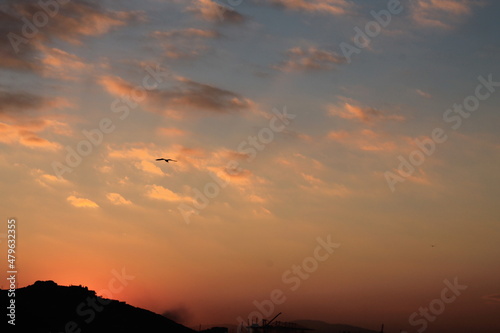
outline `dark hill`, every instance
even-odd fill
[[[194,331],[171,320],[147,310],[131,306],[123,302],[108,299],[97,296],[95,292],[81,286],[60,286],[52,281],[38,281],[33,285],[17,289],[15,293],[15,302],[16,308],[15,327],[7,323],[8,317],[5,313],[10,300],[7,290],[0,290],[0,299],[2,311],[2,332],[58,333],[62,332],[67,333],[108,333],[115,332],[126,333],[153,332],[186,333],[194,333]]]
[[[332,324],[321,321],[311,320],[299,320],[294,322],[298,324],[309,328],[314,329],[313,333],[373,333],[379,333],[380,331],[371,330],[354,326],[342,324]]]

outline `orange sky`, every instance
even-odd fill
[[[497,3],[493,1],[450,0],[381,1],[285,0],[225,2],[226,10],[211,0],[122,2],[73,1],[59,7],[55,15],[25,1],[6,1],[1,7],[0,130],[1,209],[5,223],[11,216],[17,219],[19,287],[41,280],[53,280],[61,285],[81,284],[111,297],[160,313],[172,309],[187,309],[186,325],[218,323],[236,324],[257,310],[265,319],[283,311],[283,320],[314,319],[378,329],[385,322],[387,332],[417,332],[424,324],[412,324],[410,317],[422,307],[438,306],[446,279],[468,286],[433,321],[427,320],[425,332],[497,332],[500,301],[498,175],[500,144],[498,132],[500,85]],[[47,21],[30,34],[24,18],[32,18],[37,13],[46,13]],[[338,246],[330,253],[321,244],[328,238]],[[154,161],[161,156],[178,162]],[[272,315],[263,314],[272,302]],[[363,30],[369,41],[357,35]]]

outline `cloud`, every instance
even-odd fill
[[[69,135],[72,131],[67,124],[59,120],[60,116],[46,115],[46,111],[55,109],[59,109],[70,106],[69,102],[62,98],[52,98],[44,97],[26,92],[15,92],[2,90],[0,86],[0,142],[8,144],[20,144],[32,148],[38,148],[52,150],[56,150],[60,148],[59,144],[40,137],[38,133],[44,132],[49,132],[61,135]]]
[[[214,1],[210,0],[195,0],[193,5],[187,8],[187,11],[191,12],[195,14],[199,17],[207,21],[213,22],[239,24],[245,21],[245,17],[230,7],[219,4]]]
[[[142,160],[142,161],[135,163],[136,168],[142,171],[146,172],[160,176],[165,176],[166,174],[157,165],[150,161]]]
[[[0,116],[1,116],[34,110],[55,106],[56,101],[51,99],[30,93],[26,92],[15,92],[0,90]]]
[[[169,114],[167,113],[172,110],[181,111],[204,111],[221,114],[234,112],[249,109],[255,104],[252,101],[236,93],[210,85],[197,82],[184,77],[176,76],[173,81],[178,85],[170,89],[156,90],[148,91],[144,102],[152,111]],[[135,87],[130,83],[116,76],[104,76],[100,78],[99,82],[109,93],[119,97],[129,96],[133,101],[134,98],[131,94]]]
[[[291,10],[313,13],[333,15],[337,16],[340,15],[345,15],[350,13],[353,6],[352,1],[342,0],[262,0],[259,2],[279,6]]]
[[[0,122],[0,142],[6,144],[20,144],[27,147],[35,149],[37,148],[46,150],[50,150],[54,151],[60,149],[61,145],[55,142],[52,142],[37,135],[36,132],[43,130],[44,129],[37,125],[33,126],[25,125],[23,126],[7,124],[7,123]]]
[[[346,58],[334,52],[323,50],[313,47],[303,48],[299,47],[295,47],[287,50],[287,60],[279,65],[273,66],[273,68],[283,71],[314,70],[331,70],[335,68],[335,65],[346,63]]]
[[[136,22],[145,20],[144,13],[136,11],[134,12],[112,11],[104,9],[95,2],[80,0],[69,1],[63,5],[58,5],[57,13],[49,15],[41,8],[38,2],[26,0],[8,0],[4,10],[0,12],[0,55],[2,59],[0,67],[13,69],[35,71],[43,70],[43,65],[40,61],[39,52],[46,44],[56,39],[62,40],[74,44],[81,44],[83,37],[103,35],[115,28]],[[26,27],[30,25],[21,19],[35,16],[45,20],[45,24],[32,25],[31,19],[31,28]]]
[[[473,6],[478,5],[480,2],[469,0],[419,0],[413,1],[411,18],[418,24],[425,27],[444,29],[453,29],[469,17],[472,12]]]
[[[85,63],[82,59],[75,55],[56,48],[41,47],[42,57],[41,63],[43,64],[43,68],[42,72],[44,76],[62,79],[65,80],[76,80],[80,74],[90,70],[91,66]]]
[[[203,40],[217,38],[221,36],[216,30],[207,30],[192,28],[187,29],[178,29],[166,31],[155,31],[150,35],[161,42],[161,44],[165,51],[166,56],[172,59],[183,59],[198,57],[208,49]]]
[[[216,38],[220,36],[218,32],[214,30],[208,30],[193,28],[188,28],[184,29],[175,29],[167,31],[154,31],[151,35],[157,38]]]
[[[317,177],[313,175],[307,173],[301,172],[300,174],[305,181],[306,181],[307,185],[301,185],[300,187],[304,190],[312,193],[315,195],[320,195],[342,197],[346,197],[352,194],[352,191],[347,188],[346,186],[337,184],[329,184]]]
[[[133,203],[130,201],[125,199],[124,197],[117,193],[107,193],[106,196],[109,201],[115,205],[130,205]]]
[[[328,139],[359,150],[377,152],[393,152],[401,149],[400,144],[393,140],[386,138],[386,135],[372,131],[373,130],[363,129],[365,130],[351,132],[343,131],[332,131],[327,134]]]
[[[133,161],[133,164],[138,170],[159,176],[167,176],[169,175],[161,170],[159,162],[156,162],[155,159],[164,156],[176,159],[179,153],[170,152],[170,155],[165,155],[166,153],[164,150],[160,149],[153,145],[138,144],[132,147],[126,147],[122,149],[119,149],[108,147],[108,157],[113,158],[125,159],[128,161]],[[170,168],[177,168],[177,166],[171,163]]]
[[[185,136],[188,132],[185,131],[177,128],[171,128],[173,127],[169,128],[161,128],[157,129],[157,132],[159,135],[172,137]]]
[[[47,188],[51,188],[55,187],[66,186],[70,184],[70,182],[66,179],[49,174],[45,174],[41,169],[32,169],[31,174],[35,177],[35,181],[40,185]]]
[[[492,294],[483,296],[482,298],[488,301],[499,303],[500,303],[500,293],[495,293],[497,294]]]
[[[180,195],[168,189],[158,185],[153,184],[146,186],[146,196],[153,199],[165,201],[170,202],[191,202],[194,200],[189,197]]]
[[[431,97],[432,99],[432,95],[430,93],[422,91],[423,90],[417,89],[415,90],[417,94],[424,98],[430,99]]]
[[[328,105],[328,112],[330,115],[339,117],[345,119],[354,120],[365,123],[373,123],[378,121],[387,120],[403,121],[405,118],[399,115],[389,115],[382,111],[378,110],[374,108],[363,106],[358,102],[352,99],[343,97],[339,97],[341,103]]]
[[[68,197],[67,196],[67,201],[72,205],[75,207],[82,208],[98,208],[99,206],[94,202],[88,199],[84,198],[79,198],[73,195],[72,195]]]

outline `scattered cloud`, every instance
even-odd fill
[[[464,21],[472,12],[474,6],[479,4],[479,1],[465,0],[419,0],[413,1],[412,8],[412,19],[418,24],[425,27],[444,29],[452,29]]]
[[[0,142],[8,144],[20,144],[32,148],[38,148],[52,150],[56,150],[60,148],[59,144],[40,137],[38,133],[45,132],[49,132],[61,135],[69,135],[71,132],[69,125],[61,121],[60,116],[56,116],[45,114],[47,110],[60,109],[71,106],[69,102],[62,98],[54,98],[44,97],[26,92],[13,92],[0,89]]]
[[[47,24],[35,28],[27,34],[23,34],[24,21],[19,18],[24,17],[32,18],[37,13],[45,13],[37,2],[26,0],[8,0],[4,10],[0,11],[0,53],[2,57],[1,67],[5,68],[35,71],[43,71],[43,63],[41,63],[39,54],[44,45],[56,38],[74,44],[81,44],[84,37],[103,35],[118,27],[145,20],[145,13],[138,11],[113,11],[102,8],[97,2],[81,0],[74,0],[59,6],[57,15],[47,16],[49,20]]]
[[[336,65],[346,63],[346,58],[337,54],[335,52],[323,50],[313,47],[304,48],[302,47],[295,47],[288,50],[286,54],[287,60],[278,65],[272,67],[278,70],[285,71],[316,70],[330,70],[334,69]]]
[[[406,119],[403,116],[399,115],[393,115],[387,114],[380,110],[374,108],[363,106],[358,102],[352,99],[343,97],[339,97],[341,103],[328,105],[328,112],[330,115],[339,117],[345,119],[354,120],[359,121],[365,123],[372,123],[383,120],[389,120],[402,121]]]
[[[422,91],[423,90],[417,89],[416,88],[416,93],[422,97],[425,98],[429,99],[433,97],[432,96],[430,93]]]
[[[106,196],[109,201],[115,205],[130,205],[133,203],[130,201],[125,199],[124,197],[117,193],[107,193]]]
[[[40,169],[35,169],[31,171],[31,174],[35,177],[35,181],[40,185],[47,188],[51,188],[61,186],[65,186],[70,184],[70,182],[62,177],[58,177],[53,175],[44,173],[44,171]]]
[[[159,185],[154,184],[146,186],[146,196],[153,199],[165,201],[170,202],[191,202],[194,200],[187,196],[183,196],[176,193],[170,190]]]
[[[177,85],[171,89],[155,90],[148,91],[144,103],[148,105],[150,109],[162,113],[166,113],[172,110],[182,111],[186,110],[191,111],[204,111],[221,114],[250,109],[253,105],[252,101],[236,93],[210,85],[197,82],[184,77],[177,76],[173,79]],[[121,78],[114,76],[104,76],[100,78],[99,82],[109,93],[119,97],[130,96],[135,87],[130,83]]]
[[[393,152],[400,149],[400,144],[384,135],[367,129],[350,132],[342,130],[340,131],[332,131],[327,134],[328,139],[359,150],[377,152]]]
[[[142,171],[146,172],[160,176],[165,176],[166,174],[155,164],[151,161],[143,160],[135,163],[136,168]]]
[[[41,47],[43,70],[42,71],[44,76],[57,78],[65,80],[75,80],[79,77],[77,76],[90,70],[91,66],[85,63],[82,59],[75,55],[56,48]]]
[[[79,198],[73,195],[67,197],[67,201],[72,205],[75,207],[82,208],[97,208],[99,207],[98,204],[97,204],[91,200],[84,198]]]
[[[321,179],[311,174],[301,172],[300,174],[305,181],[306,181],[307,185],[302,185],[300,186],[303,190],[326,196],[330,196],[345,197],[351,194],[351,192],[346,186],[337,184],[331,184],[327,183]]]
[[[352,11],[353,5],[352,1],[342,0],[260,0],[261,3],[266,3],[286,8],[286,9],[306,12],[313,13],[335,15],[335,16],[348,14]]]
[[[161,128],[157,129],[157,132],[159,135],[172,137],[185,136],[188,132],[185,131],[177,128],[169,127],[171,128]]]
[[[174,59],[185,59],[197,57],[209,49],[203,40],[217,38],[221,36],[216,30],[207,30],[192,28],[187,29],[177,29],[166,31],[155,31],[150,35],[160,42],[165,51],[165,55],[169,58]]]
[[[195,0],[193,5],[187,8],[187,11],[191,12],[195,14],[199,17],[207,21],[213,22],[226,23],[231,23],[235,24],[245,22],[245,17],[230,7],[219,4],[214,1],[210,0]]]

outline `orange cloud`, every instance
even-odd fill
[[[352,2],[343,0],[264,0],[263,3],[266,2],[270,4],[277,5],[283,7],[287,9],[307,12],[316,13],[335,15],[344,15],[349,13],[351,8],[353,7]]]
[[[122,12],[103,9],[98,3],[83,1],[71,1],[59,6],[57,14],[49,18],[49,23],[43,27],[43,32],[35,34],[29,39],[18,42],[23,39],[22,30],[24,23],[19,17],[32,18],[34,14],[43,11],[37,2],[28,0],[9,1],[9,10],[2,11],[2,18],[0,22],[0,31],[5,32],[0,34],[0,50],[2,50],[2,61],[0,67],[43,72],[44,68],[39,55],[43,45],[55,39],[60,39],[75,44],[81,44],[81,38],[88,36],[97,36],[107,33],[115,28],[136,22],[145,20],[144,13],[138,11]],[[11,40],[15,41],[12,48]],[[12,37],[14,33],[17,37]]]
[[[49,174],[45,174],[42,170],[38,169],[31,170],[31,174],[35,177],[35,181],[42,186],[47,188],[51,188],[57,186],[66,186],[70,184],[70,182],[65,179]]]
[[[73,195],[72,195],[68,197],[67,196],[67,201],[72,205],[75,207],[82,208],[98,208],[99,206],[94,202],[88,199],[84,198],[79,198]]]
[[[168,90],[148,90],[144,103],[151,110],[158,112],[163,112],[171,110],[181,110],[198,111],[202,110],[217,113],[226,113],[250,109],[255,105],[252,101],[228,90],[218,88],[214,86],[197,82],[180,76],[173,78],[178,83],[175,88]],[[113,76],[104,76],[100,78],[99,82],[109,93],[119,97],[128,96],[132,93],[134,86],[121,78]],[[130,98],[135,99],[132,95]],[[168,106],[167,110],[164,105]]]
[[[37,132],[41,132],[47,128],[46,122],[42,121],[16,125],[0,122],[0,142],[7,144],[19,144],[31,148],[36,148],[48,150],[57,150],[61,148],[60,144],[56,142],[52,142],[37,135]]]
[[[150,161],[142,160],[142,161],[135,163],[136,168],[143,171],[154,174],[159,176],[163,176],[166,175],[157,165]]]
[[[124,197],[117,193],[107,193],[106,195],[107,199],[115,205],[130,205],[133,203],[130,201],[125,199]]]
[[[386,139],[386,135],[375,132],[371,130],[366,129],[359,131],[355,132],[339,131],[332,131],[328,133],[327,137],[332,140],[340,143],[360,150],[367,151],[388,152],[392,152],[402,148],[394,141]]]
[[[82,59],[75,55],[66,52],[56,48],[41,47],[42,56],[43,72],[45,76],[58,78],[66,80],[77,80],[77,75],[89,70],[91,66],[84,63]]]
[[[328,106],[328,113],[333,116],[337,116],[344,119],[352,119],[366,123],[373,123],[377,121],[384,120],[388,120],[403,121],[405,118],[399,115],[388,115],[381,111],[370,107],[366,107],[362,106],[357,102],[351,99],[343,97],[339,97],[342,101],[340,104],[334,105],[333,104]]]
[[[183,136],[187,134],[187,132],[183,130],[176,128],[159,128],[157,131],[158,134],[165,136],[173,136],[171,137],[178,136]]]
[[[472,7],[479,3],[468,0],[418,0],[413,2],[412,11],[412,17],[415,22],[422,26],[433,28],[448,29],[454,28],[467,18],[472,12]]]
[[[189,197],[180,195],[168,189],[158,185],[153,184],[146,186],[147,191],[146,194],[149,198],[170,202],[191,202],[194,200]]]
[[[71,130],[69,125],[59,120],[62,116],[54,116],[45,114],[48,110],[59,109],[71,106],[69,102],[62,98],[48,98],[25,92],[16,92],[0,90],[0,142],[8,144],[20,144],[32,148],[38,148],[50,150],[56,150],[61,147],[58,143],[42,138],[39,134],[42,132],[49,132],[60,135],[71,135]]]

